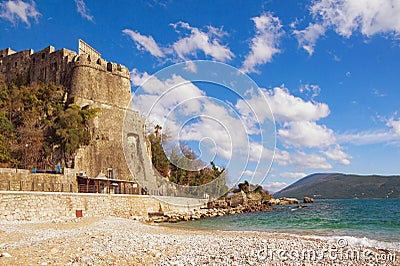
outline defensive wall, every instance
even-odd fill
[[[72,164],[76,172],[84,171],[90,177],[100,176],[110,168],[114,169],[114,178],[134,181],[136,177],[145,175],[145,179],[149,181],[146,187],[151,191],[156,191],[155,181],[156,175],[153,170],[149,151],[150,147],[145,137],[145,124],[143,119],[136,113],[132,111],[126,112],[129,108],[131,99],[130,72],[125,66],[104,60],[99,53],[83,41],[79,39],[79,54],[65,48],[58,50],[51,46],[35,53],[31,50],[16,52],[9,48],[4,49],[0,51],[0,76],[7,81],[20,79],[26,83],[53,83],[57,85],[62,85],[66,93],[75,97],[79,106],[83,108],[99,108],[100,111],[90,124],[91,143],[79,149]],[[132,173],[128,168],[123,151],[123,140],[128,141],[134,148],[129,156],[134,159],[135,165],[131,167]],[[125,128],[126,136],[121,135],[125,115],[129,116],[129,128]]]

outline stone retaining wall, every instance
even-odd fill
[[[82,210],[83,216],[116,216],[120,217],[141,216],[147,216],[148,212],[158,212],[161,207],[164,212],[173,211],[189,211],[204,205],[204,201],[196,199],[184,198],[178,198],[179,205],[170,204],[171,198],[166,198],[158,197],[161,201],[151,196],[141,195],[122,195],[100,194],[68,193],[34,192],[0,191],[0,221],[40,221],[56,219],[67,219],[76,217],[76,211]]]
[[[0,191],[4,190],[11,191],[31,191],[54,192],[77,192],[77,187],[75,173],[72,169],[65,169],[65,174],[56,174],[36,173],[32,173],[28,170],[20,169],[0,168]]]

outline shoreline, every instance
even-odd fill
[[[164,226],[168,228],[186,230],[195,232],[197,231],[214,232],[212,231],[223,232],[234,232],[262,233],[274,235],[281,235],[289,237],[297,237],[309,239],[314,239],[331,242],[340,239],[344,239],[350,244],[357,245],[355,246],[361,245],[365,247],[370,248],[386,250],[396,252],[400,252],[400,242],[398,241],[391,242],[380,239],[376,239],[365,236],[358,235],[354,235],[337,232],[334,234],[325,233],[324,231],[318,231],[317,229],[303,230],[278,230],[274,231],[274,229],[264,230],[258,230],[254,229],[250,230],[242,230],[238,228],[232,229],[208,228],[197,228],[186,226],[179,226],[179,223],[195,222],[193,221],[181,221],[177,223],[154,223],[153,226]]]
[[[25,265],[29,264],[44,265],[200,265],[204,264],[213,265],[285,265],[303,263],[311,265],[335,264],[340,265],[363,265],[368,262],[373,263],[391,265],[397,265],[400,258],[400,252],[379,249],[359,246],[354,246],[342,239],[335,242],[313,238],[309,236],[290,235],[278,233],[251,231],[229,231],[176,228],[162,225],[149,225],[134,219],[111,217],[86,217],[64,221],[33,223],[0,223],[0,253],[8,252],[12,257],[0,257],[0,265]],[[349,252],[360,256],[350,257],[344,257]]]

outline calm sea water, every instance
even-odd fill
[[[298,209],[295,205],[285,206],[278,206],[272,211],[228,216],[178,223],[171,226],[198,229],[230,230],[237,231],[263,231],[313,236],[325,238],[329,238],[346,237],[349,242],[370,246],[400,250],[400,199],[316,199],[314,203],[310,204],[303,204],[304,208]]]

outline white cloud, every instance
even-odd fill
[[[321,90],[319,86],[318,85],[310,84],[305,84],[301,86],[299,90],[300,92],[306,94],[311,93],[311,98],[313,99],[319,95]]]
[[[187,61],[185,62],[186,66],[184,69],[189,72],[196,73],[197,73],[197,68],[196,64],[192,61]]]
[[[134,42],[135,42],[137,46],[136,46],[138,50],[145,50],[149,52],[152,55],[156,57],[164,57],[164,53],[155,41],[152,36],[146,36],[142,35],[138,32],[127,29],[123,30],[123,34],[124,33],[131,37]]]
[[[296,37],[300,46],[308,52],[310,56],[314,53],[314,48],[316,44],[316,42],[320,37],[321,36],[325,34],[325,29],[322,25],[310,23],[308,27],[306,29],[302,30],[294,30],[293,33]]]
[[[294,121],[283,124],[283,128],[278,130],[278,135],[279,139],[285,146],[289,147],[293,147],[300,148],[305,147],[309,148],[316,147],[318,148],[327,147],[335,143],[336,140],[334,134],[333,130],[329,129],[324,125],[319,125],[312,121]]]
[[[282,26],[280,21],[278,17],[274,17],[272,14],[268,13],[252,19],[255,24],[256,30],[256,35],[252,39],[250,45],[250,51],[244,60],[243,65],[241,70],[246,73],[256,72],[255,67],[259,65],[265,64],[272,61],[272,57],[276,54],[280,52],[279,45],[279,40],[283,33]]]
[[[283,172],[279,174],[281,177],[286,178],[296,179],[306,177],[304,176],[308,175],[302,172]]]
[[[93,21],[93,16],[91,15],[90,14],[89,10],[86,5],[84,1],[85,0],[75,0],[75,1],[77,8],[77,12],[84,18],[90,21]]]
[[[4,19],[8,20],[15,25],[19,19],[26,24],[29,28],[30,24],[29,18],[32,18],[36,23],[41,14],[39,12],[36,8],[36,5],[34,1],[29,2],[25,2],[21,0],[14,1],[11,0],[0,3],[1,12],[0,10],[0,17]]]
[[[351,156],[345,153],[340,145],[336,145],[334,146],[329,148],[327,151],[323,152],[327,157],[335,161],[337,161],[341,164],[345,165],[349,165],[350,163],[349,158],[350,160]]]
[[[385,97],[388,96],[384,93],[383,93],[376,89],[373,89],[372,92],[372,94],[378,97]]]
[[[396,35],[400,35],[400,16],[398,15],[400,12],[400,1],[376,0],[365,0],[361,1],[357,0],[321,0],[314,3],[314,4],[310,9],[311,14],[316,18],[319,19],[324,27],[332,27],[339,35],[349,38],[355,31],[359,30],[363,35],[370,36],[380,33],[393,33]]]
[[[394,131],[399,138],[400,136],[400,119],[396,119],[393,117],[391,117],[388,121],[386,125],[392,128],[393,128]]]
[[[331,169],[332,165],[331,164],[327,162],[326,158],[321,156],[317,154],[307,154],[304,152],[300,151],[293,154],[291,154],[291,164],[297,169]]]
[[[275,149],[274,160],[278,165],[283,166],[288,166],[290,163],[291,155],[288,151],[284,150],[281,150],[277,148]]]
[[[143,84],[147,80],[151,77],[147,72],[141,73],[135,68],[130,72],[131,76],[131,81],[134,86],[139,86]]]
[[[378,0],[316,0],[310,8],[310,12],[314,19],[314,22],[310,23],[305,30],[294,30],[293,32],[302,48],[312,55],[317,41],[328,29],[332,29],[338,34],[347,38],[351,37],[354,32],[359,32],[365,36],[370,37],[377,34],[392,34],[397,38],[400,34],[400,5],[400,1]]]
[[[309,101],[305,101],[298,97],[292,96],[287,89],[277,87],[272,90],[266,91],[266,97],[269,104],[272,110],[274,116],[277,122],[298,121],[315,121],[325,117],[329,115],[330,111],[328,105],[324,103],[313,102]]]
[[[177,57],[181,60],[187,60],[191,57],[196,58],[198,52],[202,52],[207,56],[209,56],[213,59],[224,62],[231,60],[234,56],[228,46],[221,44],[222,38],[228,34],[221,29],[223,28],[216,28],[211,26],[207,26],[207,30],[203,31],[198,28],[190,26],[187,22],[178,22],[170,25],[173,26],[177,33],[183,34],[184,30],[189,32],[172,44],[162,47],[158,45],[152,36],[146,36],[136,31],[128,29],[123,30],[123,32],[131,37],[137,45],[137,50],[145,50],[155,57],[162,58],[168,55]],[[194,64],[188,64],[186,69],[195,73]]]
[[[221,39],[226,33],[221,29],[209,26],[207,31],[202,31],[195,27],[191,27],[188,23],[182,22],[178,22],[172,25],[177,31],[180,29],[189,30],[190,34],[189,36],[182,38],[175,42],[172,46],[174,51],[179,58],[186,60],[188,55],[194,56],[195,57],[198,51],[202,51],[206,56],[210,56],[214,59],[224,62],[232,59],[234,55],[227,46],[221,44]]]
[[[246,170],[242,172],[244,173],[241,175],[246,176],[254,176],[256,173],[253,171],[250,170]]]
[[[383,143],[387,143],[389,142],[398,140],[398,136],[396,136],[395,132],[393,132],[386,130],[371,130],[367,131],[364,131],[355,133],[349,132],[347,133],[337,134],[336,137],[339,143],[345,143],[357,145],[366,145]]]
[[[263,188],[267,190],[271,193],[274,193],[279,191],[288,185],[287,183],[283,182],[272,182],[263,185]]]

